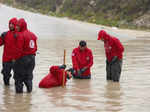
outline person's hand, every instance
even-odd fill
[[[61,69],[65,69],[66,67],[66,65],[64,64],[58,67]]]
[[[118,59],[117,55],[116,57],[115,55],[110,63],[111,65],[115,63]]]
[[[12,36],[15,38],[19,37],[18,36],[18,34],[16,33]]]
[[[13,65],[16,61],[15,59],[12,59],[12,60]]]
[[[13,59],[12,58],[12,62],[15,62],[17,60]]]
[[[70,71],[67,71],[67,79],[71,79],[72,77],[72,75]]]
[[[4,32],[1,34],[1,38],[4,39],[7,33],[8,32]]]
[[[82,74],[80,70],[77,70],[77,75],[80,76],[82,75],[80,74]]]
[[[108,60],[106,58],[106,64],[110,64]]]
[[[75,70],[72,68],[70,68],[65,71],[71,72],[72,76],[73,75],[75,74]]]
[[[87,69],[87,67],[85,67],[81,69],[81,73],[84,73]]]

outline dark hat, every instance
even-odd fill
[[[86,45],[86,41],[82,40],[79,42],[79,44],[81,47],[85,47]]]

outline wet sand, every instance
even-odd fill
[[[59,87],[48,89],[42,89],[38,88],[38,84],[41,79],[48,73],[49,66],[54,65],[60,65],[63,61],[63,49],[67,49],[67,66],[70,67],[71,65],[71,55],[72,49],[78,45],[78,40],[51,40],[41,39],[38,41],[39,45],[39,49],[36,58],[36,67],[34,73],[34,77],[33,84],[34,82],[33,91],[31,94],[27,94],[24,87],[24,95],[16,94],[15,91],[13,78],[10,83],[11,83],[10,87],[4,87],[2,79],[2,75],[0,75],[0,112],[64,112],[68,111],[73,112],[150,112],[150,80],[149,82],[150,76],[150,52],[149,54],[150,49],[149,45],[150,41],[150,38],[142,37],[135,40],[130,40],[123,43],[125,47],[124,60],[122,73],[120,83],[107,82],[105,76],[106,78],[105,65],[105,56],[104,52],[103,43],[99,41],[91,40],[87,40],[88,44],[88,47],[92,49],[94,57],[94,64],[92,68],[92,80],[76,80],[72,79],[67,82],[67,86],[65,88]],[[0,56],[2,53],[2,48],[0,48]]]

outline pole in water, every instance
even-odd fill
[[[64,89],[65,83],[65,69],[63,72],[63,77],[62,86]],[[64,53],[63,64],[66,64],[66,50],[64,48]]]

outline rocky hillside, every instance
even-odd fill
[[[16,7],[28,9],[40,12],[44,14],[65,17],[63,16],[68,17],[74,19],[91,22],[93,23],[119,27],[138,28],[150,28],[150,0],[4,0],[2,1],[8,4]]]

